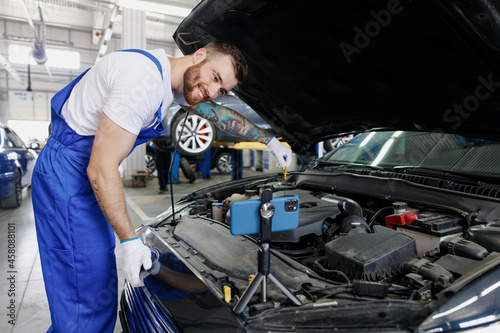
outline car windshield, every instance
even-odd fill
[[[452,134],[421,132],[388,131],[362,133],[325,157],[323,161],[339,163],[367,165],[373,167],[394,168],[398,169],[404,167],[424,168],[471,174],[481,174],[500,178],[500,142],[481,139],[474,139]]]

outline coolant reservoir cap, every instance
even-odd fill
[[[408,206],[406,202],[394,202],[393,205],[392,205],[396,213],[397,212],[403,212],[407,210]]]

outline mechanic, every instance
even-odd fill
[[[231,44],[217,41],[209,44],[190,55],[176,58],[168,57],[163,50],[124,50],[108,54],[97,64],[83,73],[54,96],[51,102],[52,134],[38,157],[32,180],[32,194],[38,242],[45,285],[50,308],[52,325],[47,332],[113,332],[116,320],[117,302],[117,280],[114,230],[122,243],[124,277],[135,287],[144,285],[139,275],[141,269],[148,269],[152,266],[149,248],[138,238],[127,212],[122,180],[117,167],[136,146],[156,138],[164,129],[160,119],[172,102],[193,106],[192,111],[211,120],[222,129],[235,116],[241,125],[234,133],[267,144],[283,168],[290,164],[291,150],[283,145],[278,140],[230,110],[207,102],[229,91],[245,78],[248,65],[239,50]]]

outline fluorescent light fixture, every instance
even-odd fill
[[[132,9],[164,14],[183,18],[187,16],[192,10],[185,7],[181,7],[172,5],[157,3],[150,2],[137,0],[117,0],[117,4],[122,7]]]
[[[46,52],[48,59],[45,65],[49,67],[57,68],[76,69],[80,69],[80,56],[79,52],[73,51],[67,51],[55,49],[46,49]],[[24,65],[26,64],[37,65],[35,61],[30,56],[31,47],[22,45],[16,45],[14,44],[9,46],[9,59],[10,63],[15,64],[20,64]]]
[[[371,166],[377,166],[385,156],[394,142],[396,138],[400,136],[403,132],[401,131],[396,131],[386,143],[384,144],[376,158],[372,163]]]
[[[0,64],[6,69],[9,74],[13,76],[16,80],[22,83],[24,83],[23,81],[17,72],[5,58],[0,54]]]
[[[371,139],[375,134],[375,132],[371,132],[362,142],[360,145],[360,147],[364,147]]]

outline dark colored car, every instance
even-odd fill
[[[186,116],[186,113],[181,106],[174,104],[168,110],[167,114],[162,120],[165,130],[162,135],[154,140],[155,148],[162,149],[168,151],[172,150],[175,143],[179,140],[179,152],[185,156],[200,156],[216,143],[232,143],[242,141],[242,139],[219,129],[209,121],[192,113]],[[261,128],[266,130],[271,129],[269,125],[245,103],[236,96],[232,94],[228,94],[217,97],[214,101],[235,110]],[[186,119],[186,123],[183,128],[184,119]],[[183,135],[179,135],[183,129]]]
[[[0,208],[18,208],[22,203],[22,190],[31,185],[31,177],[37,156],[33,150],[27,149],[23,141],[13,130],[6,126],[0,124]]]
[[[214,39],[233,41],[242,51],[250,64],[249,77],[233,90],[290,143],[295,153],[313,156],[315,143],[350,134],[357,135],[320,159],[311,161],[305,170],[284,174],[270,174],[232,181],[193,192],[138,231],[144,243],[160,252],[161,273],[145,279],[146,288],[132,288],[127,283],[120,303],[123,331],[138,332],[493,332],[500,331],[500,171],[500,98],[499,3],[495,1],[335,1],[321,2],[248,0],[244,1],[202,1],[180,25],[175,36],[182,51],[187,54]]]

